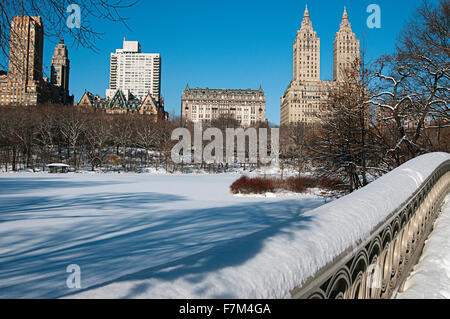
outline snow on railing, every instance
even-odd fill
[[[411,160],[361,189],[310,212],[314,216],[316,229],[307,240],[308,252],[303,252],[298,286],[290,291],[293,298],[387,298],[394,294],[404,280],[419,257],[424,241],[432,229],[433,222],[439,213],[441,202],[450,189],[450,153],[430,153]]]

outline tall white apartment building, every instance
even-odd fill
[[[122,49],[117,49],[115,53],[111,53],[110,62],[110,82],[109,89],[106,90],[106,97],[111,99],[119,88],[125,94],[130,93],[137,98],[143,100],[149,92],[155,100],[160,102],[161,72],[161,58],[159,53],[142,53],[140,45],[138,41],[128,41],[124,38]]]

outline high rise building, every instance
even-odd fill
[[[39,103],[42,98],[42,75],[43,53],[43,39],[44,29],[41,17],[23,16],[15,16],[11,22],[9,55],[9,63],[7,80],[2,82],[0,89],[0,104],[19,104],[30,105]]]
[[[69,96],[69,62],[67,49],[62,41],[55,49],[55,54],[52,59],[51,78],[50,82],[45,78],[43,78],[43,54],[44,28],[41,17],[23,16],[15,16],[11,23],[8,74],[2,74],[0,77],[0,105],[34,105],[47,102],[68,104],[73,102],[73,96]]]
[[[235,119],[243,126],[248,126],[265,121],[265,95],[261,87],[257,90],[245,89],[218,89],[190,88],[188,84],[182,95],[181,106],[182,121],[185,123],[189,121],[193,122],[214,120],[220,117],[227,117]]]
[[[55,86],[60,88],[62,92],[64,99],[69,99],[69,80],[70,62],[68,58],[68,51],[63,38],[61,38],[59,43],[54,50],[54,54],[52,58],[50,83]]]
[[[313,28],[308,9],[306,6],[300,30],[297,31],[297,35],[293,47],[293,78],[286,90],[281,98],[280,109],[280,124],[284,125],[297,122],[310,123],[316,122],[320,117],[321,107],[326,100],[330,89],[334,87],[338,81],[342,81],[345,69],[351,67],[355,59],[359,57],[359,42],[352,30],[348,19],[348,15],[345,8],[339,30],[336,34],[336,39],[334,43],[333,60],[333,81],[324,81],[320,80],[320,40]]]
[[[138,41],[127,41],[124,39],[122,49],[117,49],[115,53],[111,53],[110,60],[110,85],[106,92],[106,97],[111,98],[116,95],[117,90],[121,90],[126,94],[130,93],[139,99],[144,99],[149,92],[153,98],[159,102],[161,98],[160,96],[161,82],[161,58],[159,53],[142,53],[140,45]]]
[[[10,37],[9,62],[9,66],[8,73],[11,80],[14,80],[19,82],[30,83],[34,81],[39,81],[42,77],[44,29],[41,17],[23,16],[15,16],[11,24]]]
[[[333,46],[333,77],[334,81],[340,81],[344,79],[345,69],[352,67],[355,60],[360,57],[360,44],[358,39],[356,39],[356,35],[352,31],[351,27],[345,7],[344,8],[344,12],[342,17],[342,21],[338,32],[336,32],[335,40]]]
[[[320,40],[317,36],[317,33],[313,29],[308,10],[306,7],[300,30],[297,31],[297,36],[293,46],[293,81],[316,81],[320,80]]]

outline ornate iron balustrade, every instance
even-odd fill
[[[442,203],[446,195],[450,190],[450,160],[446,160],[436,168],[407,200],[394,211],[381,223],[375,227],[368,238],[349,248],[301,285],[291,291],[291,297],[298,298],[391,298],[402,286],[421,255],[425,240],[432,230],[434,222],[441,210]]]

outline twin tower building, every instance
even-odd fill
[[[333,81],[320,81],[320,40],[313,28],[309,13],[306,6],[301,27],[297,32],[297,36],[293,46],[293,78],[281,99],[280,116],[280,124],[284,125],[301,122],[306,123],[312,123],[320,119],[320,109],[322,104],[327,98],[329,90],[345,78],[346,69],[351,68],[360,55],[360,44],[352,30],[345,7],[339,30],[336,34],[333,53]],[[223,116],[230,116],[238,120],[241,125],[246,126],[265,121],[265,96],[261,87],[257,90],[222,90],[195,88],[186,87],[182,95],[181,112],[183,121],[196,121],[210,120]]]
[[[346,69],[352,68],[354,61],[360,57],[360,43],[352,31],[347,12],[345,8],[339,30],[336,34],[333,49],[333,81],[320,81],[320,40],[313,28],[309,13],[306,6],[301,26],[293,45],[293,78],[282,97],[281,96],[280,119],[280,124],[282,125],[301,122],[306,123],[311,123],[317,120],[320,110],[320,105],[327,97],[327,92],[340,81],[344,80]]]

